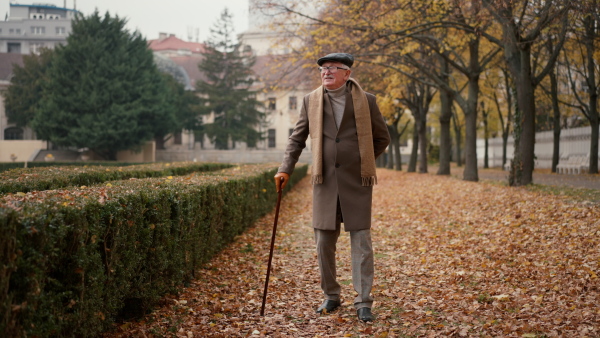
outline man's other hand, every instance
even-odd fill
[[[283,189],[284,189],[286,185],[289,180],[290,176],[289,174],[283,172],[279,172],[273,177],[275,178],[276,190],[278,192]]]

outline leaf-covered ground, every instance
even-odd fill
[[[260,311],[274,214],[268,215],[198,273],[198,279],[178,295],[165,298],[161,307],[140,321],[119,324],[107,337],[140,337],[163,336],[198,337],[529,337],[600,337],[600,207],[594,203],[574,202],[563,197],[485,183],[472,183],[449,177],[391,171],[379,169],[379,184],[375,189],[373,211],[373,238],[376,257],[376,277],[374,290],[376,322],[369,324],[358,322],[352,303],[354,296],[351,278],[348,233],[343,233],[338,244],[339,280],[342,284],[343,307],[331,314],[319,316],[314,310],[322,301],[312,231],[310,226],[312,189],[308,177],[283,198],[265,316],[261,318]]]

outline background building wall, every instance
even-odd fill
[[[591,131],[590,127],[579,127],[581,128],[564,129],[561,131],[560,144],[560,158],[564,158],[575,155],[589,155],[591,140]],[[535,150],[535,154],[536,158],[535,163],[535,168],[547,169],[552,167],[553,143],[553,131],[542,132],[536,133]],[[488,155],[489,167],[502,167],[502,138],[497,138],[489,139]],[[478,166],[483,168],[485,149],[485,143],[483,139],[477,139],[477,150]],[[507,161],[510,161],[514,156],[514,138],[510,136],[507,143]]]
[[[40,149],[46,148],[46,142],[39,140],[0,140],[0,162],[12,162],[11,154],[15,154],[17,156],[16,161],[22,162],[25,161],[32,161],[31,157],[36,155]]]

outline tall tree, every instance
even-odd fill
[[[239,41],[234,41],[232,16],[226,8],[222,13],[220,18],[211,29],[211,36],[205,44],[204,58],[199,65],[199,69],[206,75],[206,80],[197,82],[197,91],[201,94],[204,113],[213,115],[213,121],[204,124],[204,130],[217,149],[227,149],[234,148],[236,142],[244,142],[250,147],[254,147],[263,137],[257,129],[264,121],[265,114],[259,109],[263,106],[255,97],[256,92],[250,89],[253,83],[252,65],[255,61],[253,57],[241,53]]]
[[[192,91],[185,90],[184,86],[175,78],[170,74],[163,74],[166,85],[167,95],[167,107],[174,112],[168,119],[164,120],[160,127],[155,129],[154,137],[157,149],[164,149],[164,144],[175,135],[180,134],[183,130],[196,131],[201,129],[202,121],[201,116],[199,116],[199,104],[200,100],[196,94]]]
[[[520,149],[515,149],[509,182],[513,185],[520,186],[532,183],[534,165],[535,133],[535,88],[552,70],[564,43],[568,26],[568,15],[573,2],[569,0],[537,1],[533,2],[525,0],[481,0],[483,4],[502,28],[503,37],[500,39],[487,35],[488,39],[503,48],[506,62],[516,88],[516,101],[520,118],[516,120],[519,131],[515,136],[515,146],[519,145]],[[554,53],[548,56],[546,63],[538,73],[532,59],[532,53],[535,54],[541,47],[537,45],[544,30],[554,25],[559,26],[559,33]]]
[[[411,80],[402,95],[399,99],[411,112],[415,120],[414,127],[413,147],[409,163],[408,170],[410,172],[416,171],[417,157],[418,159],[419,173],[428,173],[428,162],[427,151],[428,147],[427,134],[427,115],[429,107],[435,93],[434,88],[416,80]],[[418,143],[418,149],[416,145]]]
[[[588,172],[591,174],[598,174],[598,166],[600,115],[598,106],[600,91],[600,63],[599,59],[600,29],[600,12],[598,0],[586,0],[579,2],[575,5],[578,13],[578,20],[573,32],[574,39],[577,45],[577,53],[573,53],[575,61],[573,65],[567,57],[566,61],[569,63],[568,72],[573,95],[576,100],[576,106],[587,119],[591,128],[591,138],[589,154],[589,167]]]
[[[43,48],[39,55],[33,54],[23,56],[23,66],[16,65],[13,70],[14,76],[12,77],[10,85],[5,93],[5,105],[7,117],[9,123],[14,123],[19,127],[24,127],[29,125],[39,107],[42,96],[43,86],[43,81],[47,78],[46,71],[50,67],[53,54],[53,50]]]
[[[106,159],[114,160],[118,151],[139,149],[145,142],[153,139],[156,131],[164,121],[171,120],[173,112],[166,103],[166,87],[163,79],[154,63],[152,53],[147,47],[147,41],[137,32],[131,33],[125,29],[126,20],[111,16],[108,12],[102,17],[97,11],[87,17],[79,16],[73,21],[71,34],[67,39],[67,44],[56,48],[56,54],[48,71],[48,80],[44,82],[43,96],[40,106],[33,119],[32,126],[40,138],[51,141],[54,145],[67,147],[88,148]]]

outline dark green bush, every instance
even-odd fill
[[[0,173],[0,194],[22,192],[38,191],[65,188],[71,186],[91,185],[109,181],[136,178],[144,178],[174,175],[184,175],[195,172],[211,171],[231,167],[231,164],[216,163],[174,162],[176,163],[157,163],[119,167],[89,166],[77,167],[72,166],[17,169],[13,169]]]
[[[10,337],[31,336],[48,337],[77,336],[95,336],[110,327],[117,317],[141,314],[154,305],[161,296],[168,292],[176,292],[178,287],[193,278],[194,271],[265,213],[273,209],[276,201],[273,178],[276,168],[272,165],[247,165],[209,173],[194,173],[190,175],[111,182],[93,187],[11,194],[0,198],[0,315],[0,335]],[[297,168],[287,189],[306,174],[307,166]]]

